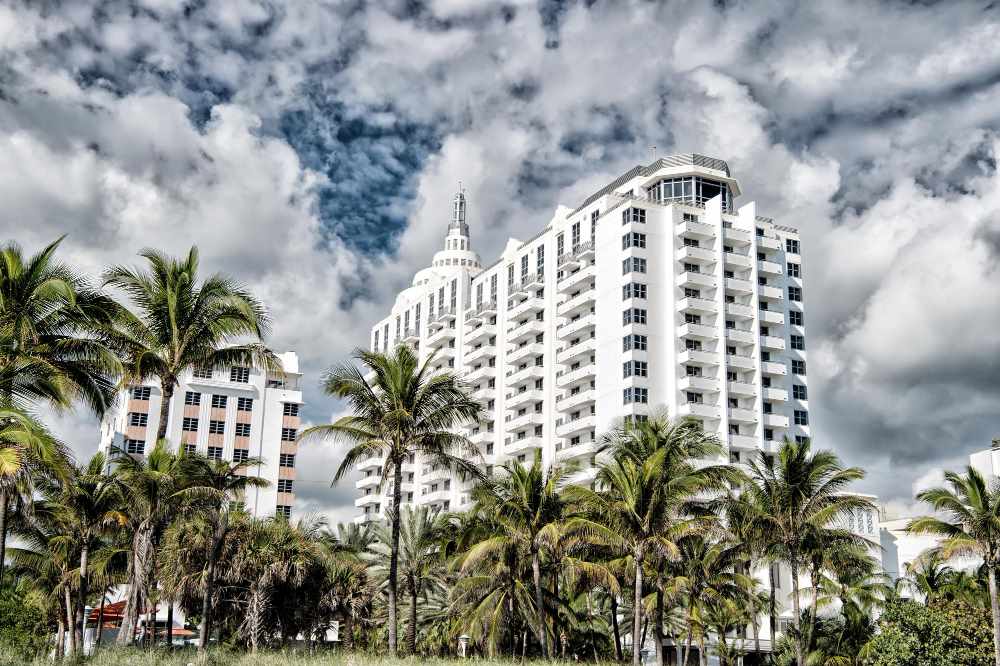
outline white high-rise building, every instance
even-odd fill
[[[371,349],[387,352],[395,344],[413,345],[423,359],[435,352],[435,366],[461,373],[485,407],[485,417],[467,433],[481,450],[488,468],[513,458],[527,461],[540,449],[544,463],[574,460],[588,474],[600,435],[622,419],[665,411],[671,416],[694,416],[727,445],[730,459],[738,463],[757,451],[774,452],[783,439],[809,436],[800,237],[796,230],[757,215],[755,203],[734,207],[741,190],[725,161],[684,153],[634,167],[572,209],[561,205],[539,234],[526,241],[509,239],[501,256],[486,266],[472,249],[465,193],[456,195],[444,247],[398,296],[390,313],[371,329]],[[404,470],[403,501],[457,510],[469,505],[469,486],[423,460],[413,460]],[[382,461],[373,457],[359,463],[359,520],[378,518],[386,510],[388,488],[378,491]]]
[[[264,463],[249,472],[268,481],[269,487],[249,489],[243,501],[247,512],[259,517],[278,515],[290,516],[294,500],[295,467],[302,398],[297,354],[293,352],[278,353],[284,372],[276,373],[245,367],[233,367],[222,371],[209,368],[188,370],[180,378],[170,402],[166,440],[175,447],[181,446],[211,458],[238,461],[253,457],[262,459]],[[102,421],[100,448],[107,453],[114,447],[129,454],[146,455],[155,444],[159,424],[161,390],[157,379],[122,391]]]

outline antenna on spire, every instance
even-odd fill
[[[657,147],[655,144],[650,147],[651,160],[652,158],[655,162],[656,156]]]

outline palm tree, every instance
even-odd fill
[[[115,377],[120,371],[119,361],[97,337],[117,318],[120,309],[113,300],[93,290],[84,278],[54,258],[61,238],[27,258],[16,243],[8,243],[0,249],[0,408],[31,410],[42,403],[64,409],[80,398],[98,415],[103,414],[115,394]],[[0,479],[0,581],[3,574],[7,531],[6,520],[14,484]],[[49,446],[43,458],[53,462],[62,458],[60,449]],[[18,456],[22,459],[42,452],[38,447],[25,447]],[[20,487],[26,491],[20,498],[30,502],[31,492],[23,484],[29,477],[20,474]]]
[[[919,533],[937,534],[945,538],[940,548],[943,556],[949,558],[955,555],[972,555],[982,557],[986,569],[993,622],[995,661],[1000,666],[1000,605],[997,588],[997,569],[1000,564],[1000,482],[988,486],[982,475],[970,465],[964,475],[951,471],[945,473],[946,487],[937,487],[923,491],[917,495],[917,499],[930,504],[942,517],[929,516],[916,519],[908,525],[908,530]]]
[[[444,589],[444,582],[440,575],[442,566],[438,545],[446,526],[437,512],[425,506],[403,508],[400,524],[400,534],[398,568],[403,588],[409,596],[409,619],[406,637],[406,645],[411,655],[416,652],[418,600],[432,588]],[[369,549],[371,554],[369,558],[377,565],[373,572],[377,577],[386,578],[391,559],[391,527],[380,525],[375,529],[376,539]]]
[[[155,378],[160,383],[161,397],[157,441],[166,437],[170,402],[181,374],[191,367],[222,368],[236,366],[259,367],[271,371],[280,371],[281,365],[276,355],[261,342],[268,332],[269,322],[263,307],[244,286],[225,276],[216,274],[198,283],[199,254],[196,247],[192,247],[185,258],[178,260],[150,248],[139,253],[149,264],[149,271],[120,266],[112,267],[104,273],[105,284],[121,289],[134,305],[137,312],[124,312],[118,327],[107,335],[108,341],[125,361],[124,382],[127,386]]]
[[[152,610],[152,593],[155,580],[155,549],[170,519],[174,517],[177,504],[176,493],[184,487],[183,469],[180,463],[183,454],[174,454],[168,448],[165,440],[160,440],[146,457],[135,457],[125,454],[118,455],[116,473],[120,478],[128,516],[128,526],[132,539],[129,555],[128,574],[128,592],[117,642],[122,646],[132,645],[141,609]]]
[[[204,654],[210,633],[212,617],[212,600],[215,592],[216,570],[220,553],[230,525],[231,503],[242,501],[246,490],[250,488],[260,488],[269,485],[266,480],[247,474],[247,470],[262,463],[260,459],[255,458],[238,461],[211,460],[201,455],[186,455],[181,458],[180,463],[187,486],[176,493],[179,499],[191,501],[194,506],[202,510],[212,526],[212,534],[202,575],[203,587],[201,610],[202,623],[199,632],[199,653]],[[171,643],[172,626],[168,620],[167,631],[167,645]]]
[[[790,566],[792,575],[793,622],[797,638],[795,642],[796,664],[805,666],[804,634],[801,625],[799,577],[807,563],[809,543],[816,531],[830,529],[839,518],[854,510],[875,510],[870,501],[860,496],[845,493],[851,483],[864,478],[864,471],[856,467],[844,468],[832,452],[822,450],[813,452],[808,440],[793,442],[786,440],[776,458],[766,457],[750,461],[751,478],[745,489],[750,509],[749,519],[755,521],[757,532],[770,535],[770,541],[779,558]]]
[[[465,437],[455,433],[453,429],[462,423],[476,420],[482,407],[469,393],[464,383],[451,373],[432,375],[433,354],[421,364],[412,350],[401,344],[391,356],[359,350],[355,357],[374,374],[371,384],[357,366],[350,364],[336,368],[326,374],[323,384],[326,394],[347,400],[354,412],[331,424],[316,426],[303,432],[301,439],[328,438],[344,440],[353,443],[334,476],[334,482],[340,481],[363,458],[382,455],[385,459],[382,476],[383,483],[391,476],[392,499],[388,514],[392,527],[392,548],[387,586],[389,649],[395,655],[397,651],[397,612],[398,568],[402,466],[411,456],[418,455],[434,464],[440,464],[476,477],[482,475],[474,464],[455,454],[461,446],[469,452],[471,445]]]

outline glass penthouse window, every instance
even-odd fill
[[[681,202],[703,204],[718,195],[722,195],[722,210],[731,210],[732,200],[731,193],[727,184],[696,176],[663,179],[647,189],[648,198],[661,203]]]

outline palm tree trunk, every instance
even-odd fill
[[[683,665],[686,666],[689,662],[692,650],[694,628],[693,609],[693,601],[689,601],[687,614],[687,634],[683,660]]]
[[[388,631],[389,651],[392,656],[397,656],[397,597],[400,524],[401,486],[402,480],[402,457],[394,461],[394,478],[392,504],[391,552],[387,595],[388,599]]]
[[[150,555],[149,533],[152,528],[143,522],[137,529],[133,539],[128,585],[128,591],[120,629],[116,642],[120,647],[128,646],[134,643],[136,629],[138,625],[140,613],[140,608],[144,600],[148,582],[147,577],[147,560]]]
[[[818,589],[820,572],[818,566],[813,566],[811,574],[812,595],[811,604],[810,615],[809,634],[808,638],[810,651],[814,646],[818,608]]]
[[[754,642],[755,664],[760,659],[760,633],[759,620],[755,614],[752,626]]]
[[[416,651],[417,619],[417,605],[418,597],[415,583],[409,589],[410,596],[409,621],[407,631],[407,644],[410,655],[415,655]]]
[[[509,582],[508,601],[510,650],[511,658],[516,660],[517,646],[517,629],[515,621],[515,610],[514,606],[515,588],[514,578],[512,575]]]
[[[80,632],[80,644],[83,645],[87,623],[86,602],[88,590],[88,576],[87,572],[89,564],[89,548],[85,542],[81,549],[80,560],[80,580],[79,601],[78,605],[83,613]]]
[[[2,584],[5,565],[5,557],[7,529],[7,512],[9,497],[6,488],[0,488],[0,584]]]
[[[775,566],[773,563],[769,565],[769,625],[771,645],[772,652],[776,643],[776,585]]]
[[[804,666],[804,648],[802,638],[802,633],[800,619],[799,576],[799,568],[797,559],[793,558],[791,562],[792,578],[792,597],[794,618],[793,619],[794,624],[797,634],[795,642],[796,656],[796,662],[797,666]]]
[[[633,616],[633,651],[632,660],[633,666],[639,666],[641,661],[642,603],[643,593],[642,564],[643,554],[641,548],[637,548],[635,554],[635,570],[634,593]]]
[[[172,600],[168,601],[165,632],[165,644],[168,648],[172,647],[173,631],[173,625],[174,605]]]
[[[161,382],[161,399],[158,428],[157,433],[157,442],[166,438],[167,433],[171,399],[174,393],[175,381],[171,378],[164,378]]]
[[[66,621],[68,630],[67,633],[68,643],[67,656],[73,656],[76,652],[76,643],[75,614],[72,599],[72,594],[68,584],[64,589],[64,598]]]
[[[987,572],[993,621],[994,654],[996,666],[1000,666],[1000,599],[998,599],[998,594],[996,578],[997,574],[996,566],[990,563],[987,567]]]
[[[100,646],[103,631],[106,590],[102,587],[97,624],[94,646],[95,650]]]
[[[590,634],[590,640],[595,663],[599,661],[598,651],[597,650],[594,623],[594,619],[592,599],[591,597],[592,591],[588,589],[587,594],[588,627]]]
[[[532,549],[532,570],[536,611],[538,616],[538,620],[536,632],[541,648],[543,657],[547,659],[549,655],[546,633],[546,623],[542,592],[540,565],[540,558],[537,549]]]
[[[663,633],[662,629],[663,605],[662,580],[658,577],[657,583],[655,616],[653,619],[654,639],[656,642],[655,651],[657,664],[662,666],[665,661],[663,651]]]
[[[338,637],[341,641],[345,649],[352,652],[354,648],[353,635],[353,611],[349,609],[343,612],[343,625],[340,632],[338,630]],[[339,635],[342,631],[343,636]]]
[[[217,518],[217,522],[206,567],[205,580],[205,588],[202,599],[202,621],[199,633],[199,644],[198,653],[204,655],[207,646],[211,622],[212,605],[211,601],[214,593],[214,587],[217,563],[219,551],[226,532],[226,519],[224,514],[220,514]]]
[[[617,661],[623,661],[623,654],[621,637],[618,619],[618,607],[617,598],[613,592],[610,596],[611,617],[614,639],[615,655]]]
[[[57,620],[57,628],[56,641],[54,651],[54,656],[56,660],[60,660],[65,654],[64,648],[65,646],[65,620],[61,618]]]

